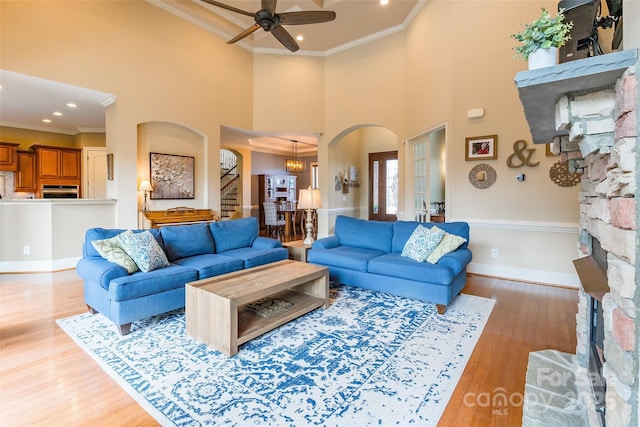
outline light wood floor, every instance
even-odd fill
[[[62,425],[67,426],[132,426],[157,425],[153,419],[56,325],[54,320],[85,312],[82,284],[74,270],[48,274],[0,275],[0,426]],[[522,417],[521,396],[523,392],[528,353],[537,350],[552,348],[571,353],[575,352],[575,314],[577,310],[577,291],[573,290],[483,277],[470,276],[464,292],[497,300],[496,305],[458,385],[440,421],[440,426],[518,426]],[[502,392],[515,404],[505,407],[486,404],[493,397]]]

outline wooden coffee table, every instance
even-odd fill
[[[228,356],[237,354],[238,346],[281,325],[322,306],[328,308],[329,273],[327,268],[291,260],[282,261],[197,281],[186,284],[186,295],[185,312],[187,333]],[[268,317],[263,317],[243,306],[267,297],[286,301],[294,304],[286,310]]]

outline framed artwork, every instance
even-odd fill
[[[556,156],[552,151],[551,143],[547,143],[546,145],[545,143],[545,153],[546,157]]]
[[[113,176],[114,170],[114,157],[113,153],[109,153],[108,155],[107,153],[107,179],[109,180],[113,180],[114,178],[114,174]]]
[[[151,193],[151,199],[194,199],[194,157],[177,155],[154,153],[150,153],[150,171],[151,183],[153,190]]]
[[[497,135],[470,137],[466,138],[465,155],[465,161],[474,160],[484,160],[497,159]]]

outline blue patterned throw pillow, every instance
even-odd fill
[[[436,248],[444,236],[444,231],[435,227],[430,229],[421,225],[418,225],[404,246],[401,255],[412,259],[419,262],[424,262],[435,248]]]
[[[133,233],[130,229],[119,235],[120,244],[128,255],[132,258],[140,270],[144,272],[148,272],[161,267],[168,265],[169,263],[164,252],[156,240],[150,232],[146,231],[138,233]]]

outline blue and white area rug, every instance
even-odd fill
[[[121,337],[113,324],[101,315],[83,314],[58,321],[59,325],[162,425],[269,426],[381,426],[400,425],[435,426],[453,392],[494,305],[494,300],[461,294],[442,316],[436,313],[436,305],[347,286],[331,289],[331,308],[316,310],[241,346],[237,355],[229,358],[186,335],[183,310],[133,323],[130,335]]]

